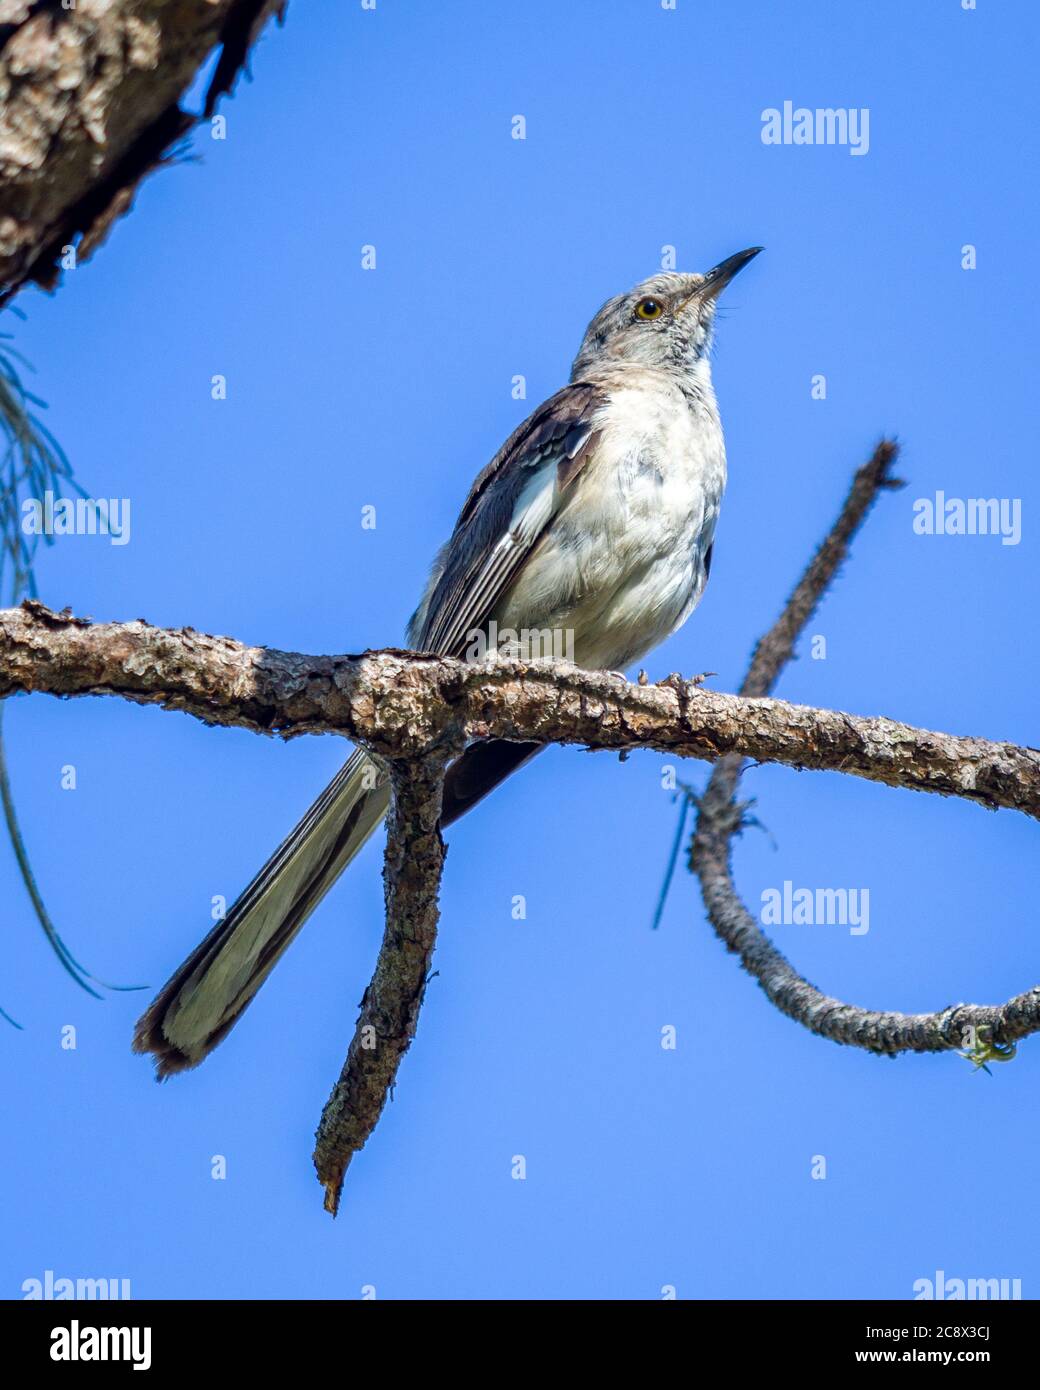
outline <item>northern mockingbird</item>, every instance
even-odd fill
[[[574,660],[585,668],[623,670],[680,627],[698,603],[709,574],[715,530],[726,479],[724,440],[709,370],[715,303],[723,288],[762,248],[751,248],[731,256],[705,274],[660,273],[607,302],[589,324],[566,386],[530,414],[476,479],[407,630],[410,648],[462,658],[477,634],[510,633],[524,655],[524,633],[566,632]],[[382,821],[390,800],[386,773],[358,749],[230,910],[169,980],[136,1027],[134,1050],[154,1053],[160,1078],[198,1064],[226,1035],[315,907]],[[540,748],[533,743],[475,742],[447,769],[441,824],[449,825]]]

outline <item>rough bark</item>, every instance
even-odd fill
[[[390,811],[384,869],[386,928],[375,972],[361,1002],[361,1010],[342,1072],[324,1109],[316,1136],[314,1163],[325,1192],[325,1209],[336,1216],[345,1173],[354,1153],[361,1149],[376,1125],[395,1082],[398,1067],[414,1035],[430,972],[438,917],[437,901],[445,851],[439,828],[444,762],[433,757],[392,765],[393,795]]]
[[[58,0],[0,0],[0,304],[28,281],[52,288],[59,277],[62,248],[77,243],[76,262],[84,262],[104,239],[114,221],[129,209],[141,180],[161,163],[200,118],[211,114],[218,94],[230,90],[261,28],[273,14],[282,12],[282,0],[77,0],[71,9]],[[201,117],[181,109],[180,101],[206,59],[220,45],[221,52]]]
[[[1011,744],[922,730],[882,717],[869,717],[711,691],[696,681],[673,676],[656,685],[629,684],[619,677],[554,661],[470,663],[390,649],[353,656],[313,656],[245,646],[229,638],[151,627],[142,620],[97,625],[30,600],[18,608],[0,611],[0,698],[20,690],[62,695],[109,695],[185,711],[210,724],[243,727],[288,738],[309,733],[340,733],[389,759],[459,750],[467,739],[492,737],[616,750],[650,749],[711,762],[726,753],[802,768],[840,771],[893,786],[962,797],[994,809],[1009,808],[1040,817],[1040,752]]]

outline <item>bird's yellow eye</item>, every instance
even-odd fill
[[[657,299],[650,297],[641,299],[637,304],[635,311],[637,317],[644,320],[651,320],[659,318],[663,311],[663,306]]]

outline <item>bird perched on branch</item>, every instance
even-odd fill
[[[530,414],[476,479],[409,626],[408,643],[412,649],[462,658],[477,638],[510,633],[511,655],[542,655],[529,649],[533,639],[562,633],[577,665],[620,671],[640,659],[681,625],[697,605],[706,584],[726,474],[724,439],[709,369],[716,301],[723,288],[762,248],[751,248],[731,256],[705,274],[660,273],[604,304],[587,328],[567,385]],[[136,1027],[134,1050],[154,1053],[159,1078],[196,1065],[224,1038],[319,902],[379,825],[389,806],[387,773],[367,753],[357,749],[230,910],[171,977]],[[472,743],[446,770],[441,825],[449,825],[540,749],[538,744],[492,740]]]

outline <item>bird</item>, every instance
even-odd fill
[[[473,482],[451,536],[434,560],[428,583],[407,628],[408,648],[463,659],[476,637],[508,633],[509,655],[527,656],[534,634],[566,634],[567,655],[584,668],[624,672],[680,627],[699,603],[709,576],[727,466],[723,431],[710,371],[718,296],[762,248],[754,246],[730,256],[703,274],[661,271],[602,305],[584,335],[566,385],[533,410]],[[225,1038],[316,907],[385,817],[390,799],[389,776],[376,758],[358,748],[229,910],[171,977],[135,1026],[133,1051],[153,1054],[158,1080],[197,1065]],[[473,742],[447,767],[440,825],[445,829],[541,750],[538,743],[487,740]]]

